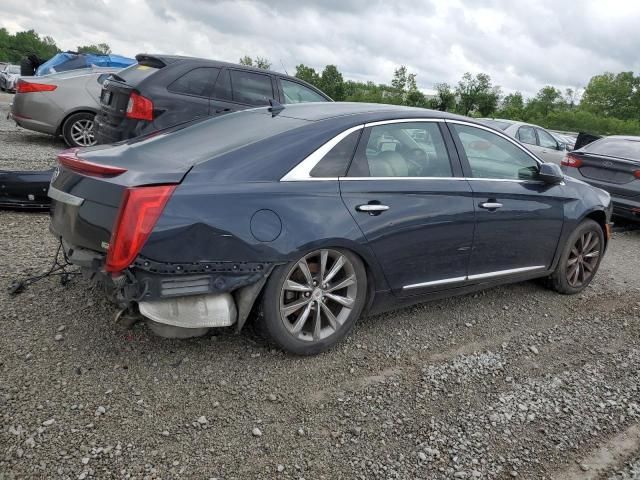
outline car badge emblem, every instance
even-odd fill
[[[612,167],[613,165],[613,163],[609,161],[605,161],[604,163],[603,161],[603,166],[608,167]]]

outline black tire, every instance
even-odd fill
[[[360,316],[367,300],[367,279],[366,270],[360,258],[349,250],[330,248],[310,252],[299,259],[288,264],[276,267],[268,279],[261,301],[262,318],[257,319],[259,329],[263,335],[285,351],[300,355],[314,355],[328,350],[347,336]],[[351,294],[354,298],[349,311],[339,304],[324,296],[313,300],[318,290],[322,292],[332,292],[331,288],[342,283],[339,279],[326,282],[327,290],[322,291],[325,286],[321,284],[310,293],[311,299],[306,301],[311,305],[312,313],[308,314],[308,329],[314,329],[316,320],[315,313],[316,306],[324,316],[327,308],[340,311],[333,319],[344,317],[342,323],[331,322],[338,327],[334,330],[326,317],[320,319],[324,337],[316,339],[316,331],[306,333],[302,331],[296,335],[289,330],[298,322],[288,323],[289,328],[284,324],[291,318],[280,312],[282,307],[292,305],[295,301],[306,300],[301,297],[307,293],[293,292],[285,288],[285,282],[291,279],[299,265],[304,259],[313,259],[323,251],[344,256],[349,263],[349,272],[341,276],[342,280],[355,276],[355,286],[336,290],[332,293],[338,292],[346,297]],[[320,277],[318,270],[320,269],[319,262],[308,262],[309,270],[313,271],[316,264],[315,273],[310,273],[316,282]],[[300,295],[285,304],[285,295]],[[303,316],[306,307],[300,307],[298,319]],[[325,260],[326,265],[330,265],[329,260]],[[344,264],[345,273],[348,264]],[[330,272],[330,266],[324,272]],[[302,340],[300,336],[307,336]],[[293,312],[289,315],[298,315]]]
[[[604,251],[605,243],[604,234],[600,225],[592,219],[586,219],[575,229],[569,237],[562,253],[556,269],[550,277],[550,287],[557,292],[564,294],[576,294],[582,292],[591,282],[597,272]],[[580,253],[582,243],[585,238],[591,238],[590,242],[596,242],[597,257],[592,257],[587,258],[590,254],[584,255],[585,252]],[[579,281],[580,271],[582,267],[582,272],[589,273],[583,281]],[[576,265],[578,279],[572,281],[576,273],[572,266]],[[573,261],[577,258],[577,262]],[[568,270],[571,266],[572,270]]]
[[[62,136],[66,144],[70,147],[81,147],[92,146],[96,144],[95,139],[95,114],[87,112],[81,112],[70,115],[64,122],[62,129]],[[88,122],[91,123],[91,136],[92,144],[88,138],[86,143],[79,142],[74,139],[74,127],[77,126],[86,125]]]

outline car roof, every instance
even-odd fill
[[[364,116],[369,121],[373,121],[396,118],[441,118],[468,121],[475,121],[470,118],[445,112],[420,108],[385,104],[353,102],[308,102],[310,103],[287,104],[278,115],[285,117],[294,118],[310,121],[320,121],[343,116]]]
[[[163,63],[167,66],[174,63],[186,61],[195,62],[204,65],[218,67],[225,67],[253,71],[257,73],[266,73],[294,80],[303,84],[311,86],[315,91],[320,89],[302,80],[284,73],[251,66],[217,60],[195,57],[176,55],[154,54],[140,53],[135,56],[138,63],[145,62],[153,63],[158,61]]]

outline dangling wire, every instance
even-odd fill
[[[61,284],[65,285],[70,282],[72,277],[80,274],[79,269],[69,271],[68,268],[72,266],[68,259],[66,253],[62,247],[62,241],[60,240],[50,268],[45,273],[38,275],[21,279],[17,279],[12,282],[8,289],[10,295],[16,295],[24,291],[29,286],[47,277],[56,276],[60,276]],[[62,250],[62,262],[60,259],[60,254]]]

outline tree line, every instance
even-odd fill
[[[327,65],[320,71],[301,63],[296,66],[295,76],[319,88],[337,101],[348,101],[395,104],[435,109],[469,116],[502,118],[525,121],[553,129],[571,131],[583,131],[600,134],[640,134],[640,77],[631,72],[605,73],[592,77],[584,89],[581,99],[578,90],[568,88],[563,92],[553,86],[546,85],[533,97],[525,99],[519,91],[503,96],[501,87],[493,84],[489,75],[484,73],[475,74],[465,73],[457,84],[438,83],[433,86],[435,95],[426,95],[417,87],[417,74],[409,72],[406,66],[401,66],[396,69],[390,83],[359,82],[352,80],[346,80],[335,65]],[[0,28],[0,61],[18,62],[27,55],[35,55],[46,61],[60,51],[53,38],[49,36],[42,37],[33,30],[23,31],[11,34],[4,28]],[[271,61],[262,57],[243,56],[238,63],[265,69],[271,69]],[[111,50],[108,44],[101,43],[96,45],[77,46],[76,51],[83,53],[110,54]]]
[[[296,68],[295,76],[321,89],[335,100],[395,104],[434,109],[468,116],[502,118],[534,123],[551,129],[567,131],[582,131],[599,134],[631,134],[640,135],[640,76],[635,76],[633,72],[605,73],[592,77],[585,88],[580,99],[579,91],[569,88],[564,91],[549,85],[543,87],[534,97],[526,99],[519,91],[503,96],[501,87],[493,84],[489,75],[484,73],[475,74],[465,73],[457,84],[438,83],[433,87],[435,95],[426,95],[418,89],[416,75],[402,65],[396,69],[389,84],[346,80],[335,65],[327,65],[321,72],[301,63]],[[267,70],[271,65],[267,59],[261,58],[254,65]],[[251,57],[243,57],[242,64],[253,65]]]
[[[0,61],[6,61],[14,63],[18,63],[25,57],[31,55],[35,55],[43,60],[47,60],[61,51],[52,37],[48,36],[41,37],[33,30],[21,31],[11,35],[5,28],[0,28]],[[90,45],[78,46],[75,51],[81,53],[110,54],[112,49],[105,43],[95,44]]]

